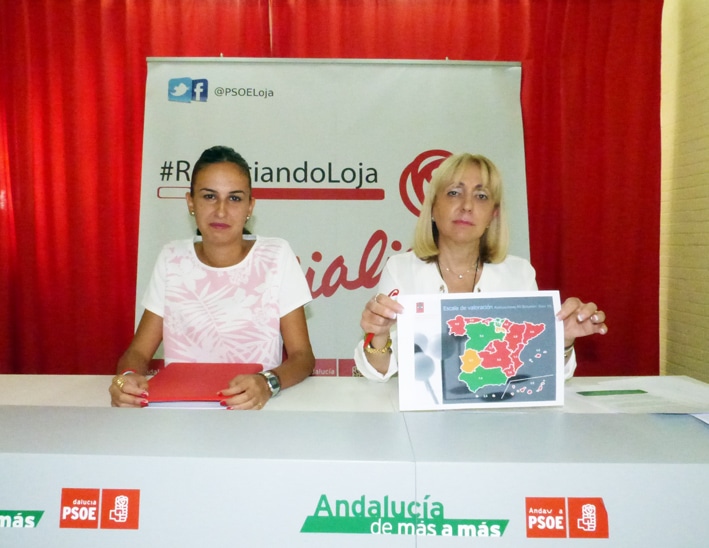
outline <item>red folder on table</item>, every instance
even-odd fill
[[[218,395],[219,391],[228,388],[229,381],[238,375],[245,374],[254,374],[263,370],[262,365],[253,363],[172,363],[162,369],[149,380],[148,399],[150,404],[178,402],[219,402],[222,398]]]

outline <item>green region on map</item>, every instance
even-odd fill
[[[472,323],[466,325],[466,331],[468,338],[464,348],[478,351],[484,350],[493,340],[503,340],[505,333],[500,329],[501,319],[488,324],[480,323]]]
[[[500,367],[496,368],[487,369],[483,367],[477,367],[473,372],[469,373],[462,371],[461,372],[458,378],[467,385],[469,390],[474,392],[486,386],[497,385],[504,385],[508,380],[508,378]]]

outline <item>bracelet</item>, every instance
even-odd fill
[[[120,375],[137,374],[137,371],[132,369],[128,369],[126,370],[121,372]]]
[[[568,359],[570,356],[574,348],[574,343],[572,343],[572,344],[564,348],[564,359]]]
[[[389,337],[385,346],[379,349],[375,348],[371,345],[371,340],[364,348],[364,352],[371,354],[384,354],[391,353],[392,340]]]

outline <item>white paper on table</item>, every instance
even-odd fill
[[[605,379],[601,378],[574,378],[568,382],[566,394],[566,407],[568,412],[596,413],[667,413],[684,414],[709,412],[709,385],[684,376],[637,376]]]

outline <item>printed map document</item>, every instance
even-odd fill
[[[563,322],[556,320],[556,313],[561,309],[558,291],[519,293],[486,293],[407,295],[397,297],[405,310],[398,318],[399,405],[401,411],[410,410],[528,407],[563,405],[564,385]]]

